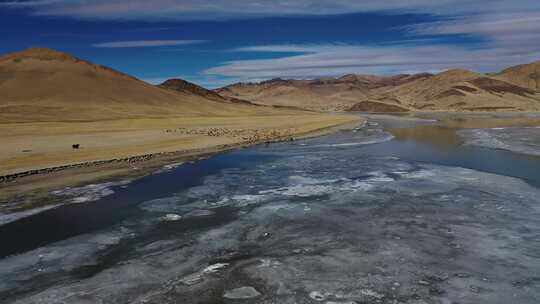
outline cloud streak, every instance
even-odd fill
[[[482,37],[487,40],[489,46],[505,50],[514,53],[528,53],[540,51],[540,12],[529,11],[518,13],[504,13],[462,17],[447,21],[420,24],[409,27],[409,33],[415,36],[420,35],[451,35],[460,34],[471,35]]]
[[[136,41],[118,41],[97,43],[92,45],[93,47],[100,48],[130,48],[151,47],[171,46],[186,45],[197,44],[202,43],[207,41],[204,40],[140,40]]]
[[[446,46],[422,46],[400,45],[368,47],[364,46],[340,45],[268,45],[244,48],[246,50],[271,52],[272,51],[280,52],[288,50],[303,50],[304,54],[275,59],[243,60],[228,62],[223,65],[206,70],[206,74],[238,78],[247,81],[254,79],[267,79],[276,77],[291,78],[312,78],[328,76],[337,76],[350,73],[371,74],[389,74],[426,72],[435,72],[458,67],[481,71],[495,71],[511,65],[540,59],[540,52],[530,53],[524,52],[517,55],[504,48],[474,49]]]
[[[1,6],[19,8],[23,7],[32,8],[34,13],[40,15],[98,19],[170,19],[183,20],[227,18],[247,18],[267,16],[318,15],[340,14],[362,12],[372,12],[423,13],[445,15],[506,12],[518,12],[540,9],[540,3],[536,0],[440,0],[411,0],[407,1],[399,0],[360,1],[356,0],[311,0],[277,1],[221,0],[93,0],[85,1],[63,0],[35,0],[31,1],[15,1],[0,3]]]
[[[349,73],[378,74],[389,74],[413,72],[431,72],[454,68],[464,68],[484,72],[493,72],[512,65],[540,60],[540,11],[528,10],[522,12],[488,13],[448,18],[441,21],[413,25],[404,28],[406,35],[414,39],[427,39],[425,44],[398,44],[364,46],[360,45],[327,44],[323,45],[268,45],[243,47],[235,50],[246,52],[291,52],[300,54],[275,59],[253,60],[240,60],[231,62],[206,70],[207,74],[242,78],[247,81],[251,79],[266,79],[275,77],[294,78],[311,78],[327,76],[336,76]],[[462,35],[474,37],[484,42],[475,44],[450,45],[430,44],[428,39],[445,37],[449,35]]]
[[[281,58],[231,61],[203,71],[206,77],[229,77],[242,80],[265,79],[275,77],[298,78],[311,78],[325,76],[334,76],[349,73],[384,74],[409,72],[438,71],[450,68],[459,67],[482,71],[495,71],[507,66],[540,59],[540,0],[382,0],[374,1],[338,0],[253,1],[247,0],[39,0],[4,2],[0,3],[0,8],[15,8],[27,10],[36,15],[89,19],[118,20],[212,20],[235,19],[277,16],[301,16],[355,13],[428,14],[440,21],[413,25],[397,29],[400,33],[397,38],[405,41],[387,42],[383,44],[349,45],[338,42],[321,44],[297,44],[249,45],[231,50],[240,54],[247,52],[261,52],[283,53]],[[200,40],[143,40],[139,41],[117,41],[97,43],[93,47],[125,48],[130,47],[156,47],[200,43]],[[443,45],[444,37],[461,36],[473,37],[474,44],[463,42],[453,45]]]

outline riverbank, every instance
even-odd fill
[[[4,142],[0,150],[0,201],[18,200],[14,210],[4,204],[0,211],[17,211],[34,208],[36,199],[47,195],[51,190],[80,184],[120,178],[135,179],[159,169],[167,164],[197,160],[221,152],[261,143],[295,139],[308,136],[314,136],[331,132],[337,128],[356,126],[363,121],[360,117],[350,115],[291,114],[283,115],[244,117],[210,117],[200,118],[192,117],[69,123],[0,124],[0,136]],[[73,144],[79,144],[79,149],[72,148]]]

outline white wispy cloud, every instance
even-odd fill
[[[540,59],[540,0],[380,0],[376,1],[336,0],[257,1],[243,0],[89,0],[83,1],[61,0],[2,1],[0,7],[29,9],[33,14],[49,16],[60,16],[72,18],[142,20],[207,20],[249,18],[273,16],[322,15],[364,12],[377,12],[401,14],[408,13],[437,15],[440,21],[414,25],[399,30],[409,34],[406,38],[411,40],[426,39],[421,43],[398,41],[376,45],[347,45],[337,42],[320,45],[306,44],[254,45],[231,50],[237,52],[269,52],[298,54],[275,59],[241,60],[227,62],[203,72],[211,79],[226,77],[243,80],[264,79],[275,77],[294,77],[303,78],[340,75],[347,73],[370,73],[385,74],[415,71],[435,71],[458,67],[482,71],[495,71],[506,66]],[[175,40],[159,41],[124,41],[97,43],[95,47],[142,47],[198,43]],[[438,39],[449,35],[471,36],[476,41],[482,41],[473,46],[469,44],[441,45],[441,41],[429,41],[429,39]]]
[[[128,48],[149,47],[172,46],[196,44],[206,42],[205,40],[140,40],[136,41],[117,41],[97,43],[92,45],[93,47],[102,48]]]
[[[430,0],[387,0],[369,1],[347,0],[311,0],[277,1],[223,0],[90,0],[84,1],[62,0],[33,0],[31,1],[13,1],[0,3],[0,5],[7,7],[30,7],[34,9],[34,13],[41,15],[74,17],[79,18],[112,19],[204,19],[227,18],[242,18],[262,16],[313,15],[322,15],[361,12],[373,12],[377,11],[407,13],[411,12],[450,15],[495,12],[521,12],[540,8],[540,2],[536,0]]]
[[[503,49],[510,53],[527,53],[540,51],[540,11],[528,11],[517,13],[501,13],[459,17],[452,20],[409,26],[409,30],[412,35],[445,35],[460,34],[471,35],[484,38],[488,46],[494,48]]]
[[[496,71],[511,65],[535,61],[540,59],[540,11],[529,10],[522,11],[486,13],[446,18],[442,21],[412,25],[405,28],[406,35],[415,39],[428,38],[425,43],[417,44],[401,43],[382,45],[350,45],[336,44],[314,45],[270,45],[248,46],[236,49],[236,51],[263,52],[297,52],[301,54],[274,59],[250,60],[241,60],[224,63],[223,65],[206,70],[207,74],[235,77],[242,77],[246,80],[254,79],[280,77],[288,78],[334,76],[350,73],[385,74],[402,73],[412,71],[435,71],[458,67],[484,72]],[[443,37],[447,35],[463,35],[473,37],[482,42],[473,46],[465,44],[445,45],[438,43],[430,43],[429,38]]]
[[[233,51],[242,52],[257,52],[294,53],[315,53],[325,51],[329,51],[333,50],[337,47],[348,46],[345,44],[341,44],[337,43],[335,44],[323,44],[325,45],[317,44],[308,44],[296,45],[292,44],[284,45],[269,45],[249,46],[233,49]]]
[[[243,60],[233,61],[204,71],[210,75],[219,75],[229,77],[240,78],[244,81],[250,81],[254,79],[265,79],[277,77],[290,78],[311,78],[327,76],[337,76],[350,73],[375,74],[393,74],[411,72],[438,71],[459,67],[480,71],[495,71],[510,65],[517,64],[540,59],[540,52],[521,52],[516,54],[504,48],[493,48],[471,49],[454,46],[420,46],[402,45],[378,46],[325,45],[269,45],[243,48],[246,50],[271,52],[272,51],[281,52],[285,50],[303,50],[304,54],[275,59]]]
[[[48,0],[22,1],[18,1],[14,0],[16,1],[10,1],[0,2],[0,6],[9,7],[19,8],[26,7],[33,7],[51,5],[58,4],[63,2],[63,0]]]

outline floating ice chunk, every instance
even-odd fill
[[[378,177],[373,177],[366,180],[364,181],[373,183],[382,182],[390,182],[394,181],[394,179],[386,176],[376,176]]]
[[[264,197],[264,195],[235,195],[231,197],[232,200],[243,201],[259,201],[263,199]]]
[[[372,171],[374,172],[369,172],[367,175],[371,176],[363,181],[371,184],[375,183],[379,183],[390,182],[396,181],[393,178],[389,177],[386,173],[379,171]]]
[[[184,214],[184,217],[188,217],[186,218],[193,217],[202,217],[211,216],[215,214],[216,213],[210,210],[194,210]]]
[[[230,198],[234,201],[236,201],[235,206],[240,207],[248,206],[249,205],[258,204],[266,200],[268,196],[262,195],[235,195]]]
[[[179,202],[180,202],[180,198],[174,196],[168,197],[156,199],[144,202],[138,207],[144,210],[152,212],[165,212],[174,213],[179,212],[180,207]]]
[[[33,209],[19,212],[16,212],[4,214],[0,214],[0,226],[3,225],[16,221],[20,219],[24,218],[43,212],[47,210],[56,208],[62,205],[60,204],[54,204],[56,205],[51,205]]]
[[[373,189],[374,186],[365,181],[352,180],[344,178],[338,179],[331,179],[323,180],[306,177],[292,176],[292,180],[296,182],[302,182],[301,184],[297,184],[286,187],[259,191],[260,194],[269,194],[299,197],[308,197],[321,196],[344,191],[365,191]]]
[[[257,194],[251,194],[235,195],[228,197],[224,197],[217,201],[218,202],[210,203],[211,207],[219,207],[228,205],[232,205],[236,207],[243,207],[258,204],[267,200],[268,197],[262,193]]]
[[[385,297],[385,295],[383,294],[381,294],[373,290],[369,289],[363,289],[359,291],[361,294],[366,296],[378,299],[381,299]]]
[[[289,180],[293,181],[293,183],[298,184],[306,184],[311,185],[322,184],[333,183],[339,181],[338,179],[318,179],[310,177],[308,177],[293,175],[294,176],[289,176]]]
[[[400,175],[405,178],[409,178],[418,179],[435,176],[436,174],[437,173],[433,170],[431,170],[421,169],[421,170],[403,173],[397,173]]]
[[[326,295],[319,291],[313,291],[309,293],[309,297],[316,301],[324,301],[326,299]]]
[[[261,295],[261,293],[259,292],[254,288],[250,286],[243,286],[245,287],[241,287],[227,291],[224,293],[223,297],[229,299],[248,299],[255,298]]]
[[[380,129],[360,129],[350,133],[346,133],[343,135],[339,135],[329,140],[319,141],[315,141],[312,147],[317,148],[338,148],[342,147],[343,148],[375,144],[393,140],[394,136]]]
[[[230,264],[226,263],[218,263],[211,265],[203,269],[202,272],[203,273],[207,274],[208,273],[215,273],[224,268],[228,266]]]
[[[261,268],[276,267],[277,267],[281,265],[282,264],[278,261],[270,259],[262,259],[260,260],[261,264],[257,267]]]
[[[474,145],[498,149],[509,149],[510,147],[502,141],[493,133],[488,130],[475,129],[471,130],[464,130],[458,131],[458,134],[465,138],[466,144],[470,145]]]
[[[98,253],[107,247],[117,245],[126,237],[131,236],[131,230],[124,228],[111,231],[102,231],[92,235],[85,234],[47,245],[27,252],[11,255],[0,260],[0,293],[2,294],[21,287],[20,282],[33,282],[40,279],[43,275],[50,276],[62,272],[69,272],[82,266],[97,265]]]
[[[540,155],[540,133],[535,128],[527,127],[521,127],[519,128],[502,128],[480,129],[469,129],[457,131],[457,134],[463,138],[466,145],[471,145],[495,149],[501,149],[521,153],[533,155]]]
[[[396,174],[402,176],[406,175],[408,172],[404,171],[394,171],[391,173]]]
[[[114,182],[110,182],[98,184],[90,184],[85,186],[79,187],[67,187],[63,189],[50,192],[54,195],[59,196],[63,196],[72,197],[70,201],[72,203],[81,203],[95,201],[115,193],[111,188],[119,186],[124,186],[130,183],[129,179],[124,181]]]
[[[96,236],[93,241],[97,244],[101,246],[107,246],[114,245],[120,243],[121,240],[123,236],[119,235],[103,234]]]
[[[201,273],[195,273],[188,275],[180,279],[179,282],[185,285],[190,286],[197,284],[203,281],[203,278]]]
[[[228,266],[230,264],[226,263],[218,263],[216,264],[210,265],[203,269],[197,272],[188,275],[180,279],[179,282],[185,285],[190,286],[197,284],[203,281],[205,275],[216,273],[220,270]]]
[[[165,165],[160,169],[153,173],[155,174],[172,171],[173,170],[178,167],[184,164],[183,162],[177,162],[179,163],[174,163]]]
[[[326,144],[312,146],[315,147],[346,147],[357,146],[368,145],[386,142],[394,139],[395,137],[391,135],[388,134],[386,135],[374,138],[372,137],[368,137],[360,141],[354,142],[341,143],[331,144]]]
[[[320,196],[328,194],[334,191],[334,187],[326,185],[295,185],[297,186],[286,187],[269,190],[261,191],[260,193],[280,194],[288,196],[307,197],[316,196]]]
[[[345,184],[341,187],[341,190],[345,191],[349,190],[350,191],[365,191],[372,190],[375,186],[369,183],[362,181],[355,180]]]
[[[182,219],[182,216],[181,216],[177,214],[166,214],[165,216],[161,217],[161,220],[164,221],[168,222],[173,221],[178,221]]]
[[[360,142],[353,142],[347,143],[333,144],[327,146],[334,147],[347,147],[352,146],[367,145],[380,143],[392,140],[393,138],[394,140],[394,136],[389,135],[381,138],[371,140],[367,140]]]
[[[229,199],[231,198],[225,197],[216,202],[211,203],[212,206],[217,207],[223,206],[228,204],[231,200]]]

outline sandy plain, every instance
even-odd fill
[[[111,120],[88,122],[53,122],[0,124],[0,137],[2,141],[0,148],[0,175],[5,179],[0,185],[0,200],[5,200],[23,193],[25,197],[31,197],[29,193],[108,178],[143,175],[165,164],[181,161],[192,160],[218,152],[260,143],[288,140],[330,131],[335,127],[360,124],[362,120],[359,116],[347,115],[314,114],[303,112],[292,112],[281,115],[222,117],[183,117],[171,118]],[[76,144],[80,145],[78,149],[72,148]]]

